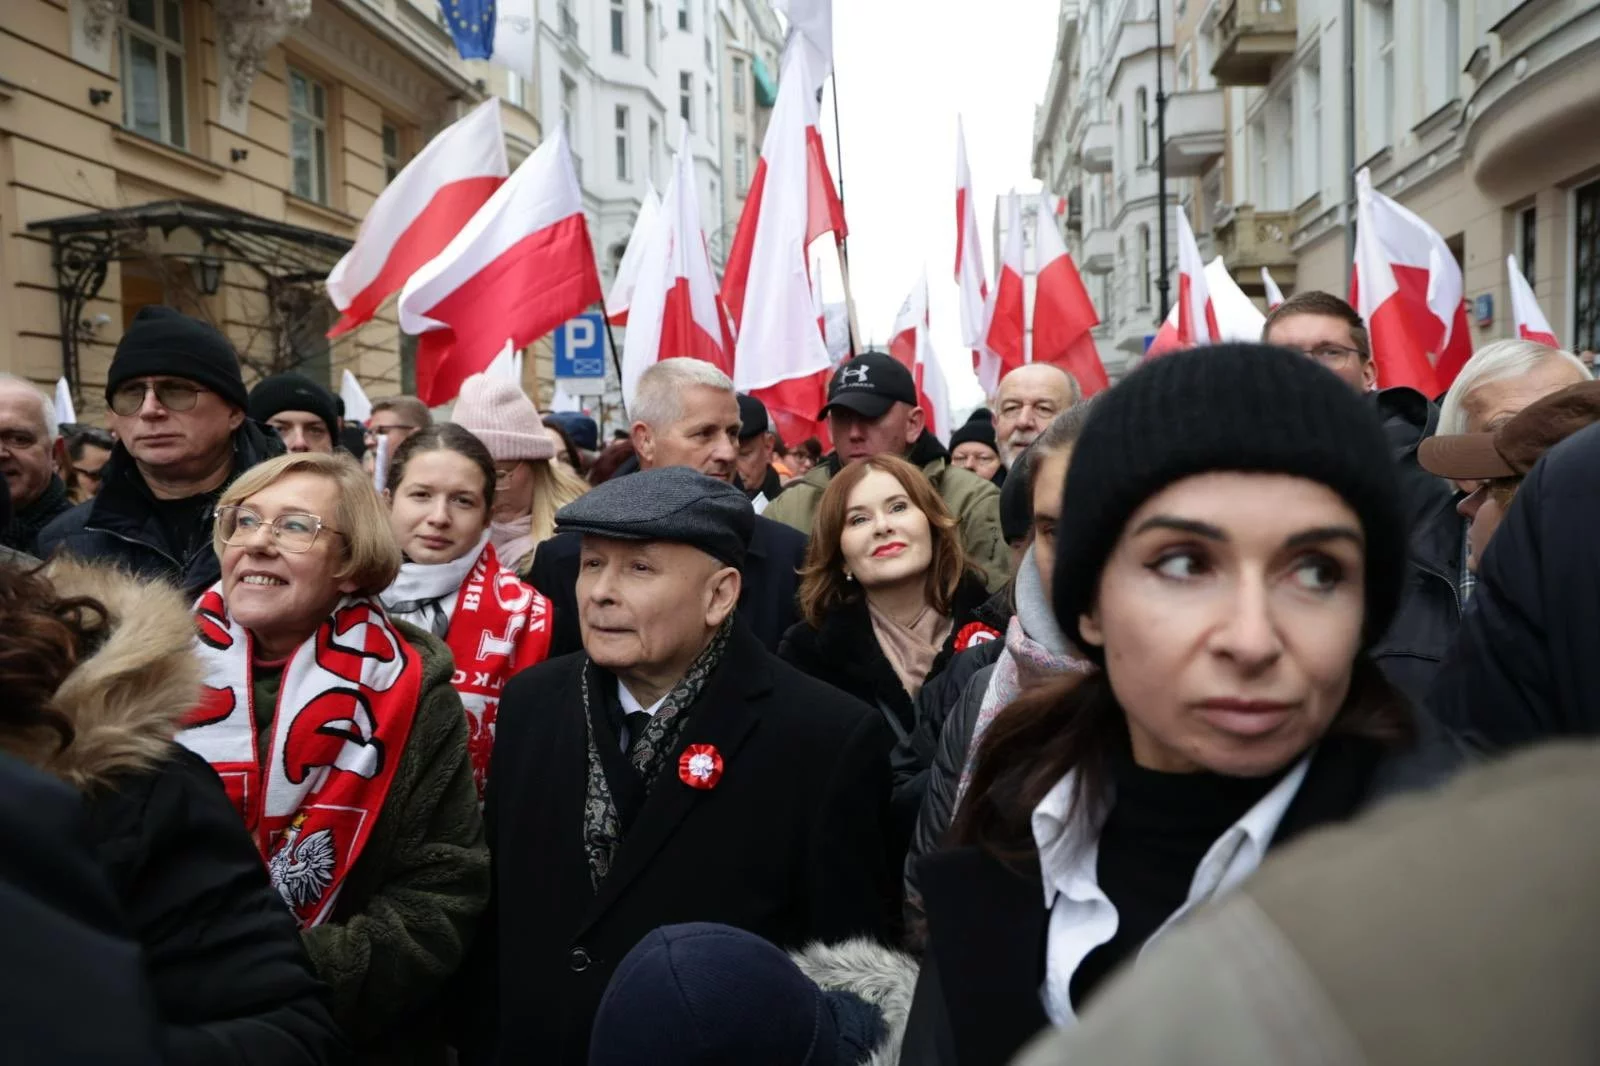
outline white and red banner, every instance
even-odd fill
[[[927,276],[925,271],[899,310],[892,332],[889,349],[891,356],[912,371],[918,395],[918,402],[926,417],[928,429],[947,445],[952,429],[950,401],[942,370],[931,348],[929,324],[930,320]]]
[[[417,379],[418,396],[432,407],[453,400],[466,377],[484,370],[508,342],[521,349],[602,298],[600,282],[564,129],[560,125],[496,192],[440,254],[417,271],[405,285],[399,303],[402,330],[418,336]]]
[[[616,273],[611,290],[605,301],[605,308],[608,319],[613,325],[627,325],[630,307],[646,245],[653,231],[661,206],[661,199],[653,184],[649,183]]]
[[[689,135],[685,127],[659,215],[644,245],[622,358],[622,388],[625,406],[631,407],[639,378],[660,359],[690,357],[710,362],[732,377],[735,344],[718,292],[701,225]]]
[[[1270,273],[1268,268],[1264,266],[1260,268],[1260,273],[1267,305],[1269,311],[1273,310],[1284,302],[1285,298],[1281,290]]]
[[[1003,377],[1026,362],[1026,322],[1023,255],[1024,246],[1019,197],[1014,192],[1003,200],[1007,218],[1000,272],[985,309],[986,328],[978,359],[978,377],[985,394],[991,396],[996,392]]]
[[[1554,332],[1537,302],[1534,292],[1521,271],[1515,255],[1508,255],[1507,262],[1513,320],[1518,337],[1556,347],[1560,347]]]
[[[973,350],[974,369],[978,371],[987,324],[985,314],[989,290],[964,136],[964,129],[958,116],[956,170],[956,257],[954,277],[958,286],[962,344]]]
[[[1357,174],[1357,236],[1351,302],[1367,323],[1379,388],[1408,386],[1433,399],[1445,391],[1473,352],[1463,300],[1463,282],[1461,268],[1441,235],[1414,213],[1373,189],[1367,167]]]
[[[1147,351],[1146,358],[1158,357],[1174,351],[1215,343],[1222,338],[1206,272],[1187,213],[1181,205],[1174,205],[1178,251],[1178,286],[1177,297],[1167,319]]]
[[[491,98],[439,133],[384,189],[363,219],[354,247],[333,267],[326,280],[327,295],[342,315],[327,334],[334,338],[370,320],[388,297],[402,288],[410,276],[440,252],[505,181],[509,173],[498,98]]]
[[[1035,249],[1038,263],[1033,308],[1031,362],[1055,364],[1070,373],[1077,382],[1085,397],[1109,387],[1109,379],[1099,357],[1091,331],[1100,320],[1062,237],[1057,216],[1052,209],[1051,197],[1042,197],[1036,216]]]
[[[818,104],[812,86],[820,83],[813,69],[813,50],[798,33],[791,33],[784,55],[779,92],[726,267],[722,291],[723,302],[737,329],[733,377],[739,390],[761,399],[786,442],[825,436],[826,426],[816,418],[826,401],[827,381],[832,369],[809,278],[809,246],[814,239],[831,230],[838,238],[844,231],[843,212],[823,157],[816,127]]]

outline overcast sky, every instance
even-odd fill
[[[926,264],[929,277],[933,344],[950,384],[952,405],[961,410],[982,402],[968,351],[961,346],[953,269],[955,249],[954,188],[956,116],[963,116],[986,266],[993,270],[992,224],[995,195],[1011,190],[1032,191],[1040,187],[1030,172],[1034,110],[1046,88],[1059,9],[1057,0],[835,0],[834,46],[842,131],[842,162],[852,283],[860,331],[878,347],[886,345],[896,313]],[[837,169],[831,98],[824,98],[821,127],[831,161]]]

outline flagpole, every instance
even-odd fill
[[[601,314],[607,340],[612,353],[613,363],[618,376],[619,388],[619,397],[623,379],[623,372],[618,348],[616,344],[609,319],[602,303],[601,308]],[[627,416],[625,398],[618,401],[625,420]]]
[[[1154,21],[1156,52],[1156,89],[1158,221],[1160,266],[1157,274],[1160,308],[1158,322],[1164,323],[1170,310],[1168,267],[1168,236],[1165,108],[1167,100],[1162,69],[1162,30],[1161,9],[1163,0],[1158,0],[1154,7]],[[1140,137],[1145,137],[1145,130],[1140,130]]]
[[[854,359],[857,354],[857,331],[853,298],[849,280],[849,267],[847,235],[841,233],[839,240],[842,279],[844,284],[847,310],[847,334],[849,349],[849,358]],[[835,122],[836,148],[840,205],[843,211],[845,204],[845,189],[842,150],[842,131],[838,99],[837,74],[835,69],[831,76],[833,85],[832,106]]]

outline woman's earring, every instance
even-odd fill
[[[844,571],[844,577],[847,582],[852,582],[855,580],[853,574],[848,571]]]

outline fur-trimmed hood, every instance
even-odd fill
[[[115,568],[60,557],[43,571],[60,597],[89,596],[107,607],[108,633],[93,652],[76,667],[58,689],[52,705],[72,722],[76,737],[66,749],[56,754],[54,733],[17,735],[0,733],[0,747],[84,790],[102,783],[116,774],[144,770],[165,758],[182,721],[199,699],[202,667],[193,652],[194,629],[190,613],[181,593],[166,583],[139,578]]]
[[[874,1053],[858,1066],[897,1066],[919,972],[918,962],[910,956],[890,949],[868,939],[856,939],[836,944],[814,944],[790,955],[803,974],[825,991],[841,991],[853,994],[881,1011],[887,1031],[886,1038]]]

